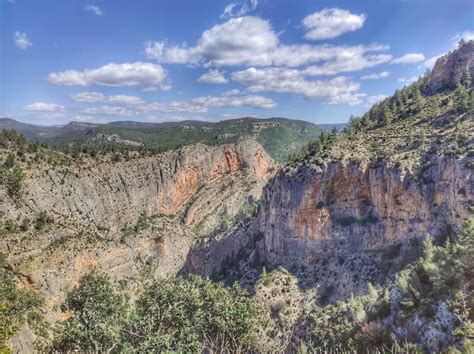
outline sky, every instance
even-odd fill
[[[338,123],[348,121],[350,115],[362,115],[373,104],[413,81],[434,65],[436,58],[454,49],[460,38],[474,39],[474,0],[354,0],[348,1],[326,0],[94,0],[0,0],[0,116],[41,125],[65,124],[70,121],[107,122],[122,120],[153,122],[192,120],[216,121],[244,116],[265,117],[282,117],[305,120],[316,123]]]

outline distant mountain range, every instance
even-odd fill
[[[93,146],[107,144],[135,146],[141,146],[152,149],[167,150],[174,149],[180,146],[201,142],[210,145],[218,145],[237,142],[246,139],[255,139],[263,146],[272,157],[278,161],[284,161],[291,153],[298,153],[305,144],[318,137],[323,130],[330,130],[335,126],[341,130],[341,124],[319,126],[306,121],[277,118],[261,119],[249,117],[215,122],[190,121],[155,123],[149,123],[130,121],[119,121],[102,124],[82,122],[71,122],[61,127],[57,126],[41,126],[19,122],[8,118],[0,118],[0,129],[14,129],[28,138],[35,141],[48,143],[53,146],[61,146],[67,144]]]

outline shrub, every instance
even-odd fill
[[[57,334],[48,350],[62,352],[74,351],[95,352],[106,352],[123,349],[122,332],[127,316],[126,298],[120,293],[115,290],[107,277],[103,275],[89,274],[82,278],[78,287],[74,289],[68,294],[62,309],[66,311],[71,311],[72,315],[69,319],[60,323]]]
[[[0,252],[0,353],[7,353],[10,351],[6,347],[6,341],[14,335],[15,333],[25,322],[33,320],[40,303],[38,299],[25,289],[18,289],[16,285],[14,274],[11,270],[6,269],[4,256]]]

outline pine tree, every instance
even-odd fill
[[[16,162],[15,161],[15,156],[13,154],[9,154],[6,158],[4,164],[3,164],[5,168],[12,168],[14,167]]]
[[[459,112],[467,112],[470,108],[470,98],[468,93],[465,87],[459,82],[458,81],[455,94],[457,106]]]
[[[462,83],[467,90],[469,90],[472,84],[471,75],[468,64],[466,65],[463,72],[461,80]]]
[[[391,111],[387,103],[385,102],[382,106],[381,110],[382,114],[382,123],[383,125],[387,125],[391,124],[393,116]]]

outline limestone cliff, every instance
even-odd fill
[[[460,81],[467,67],[472,79],[474,79],[474,41],[469,41],[453,52],[438,58],[433,69],[429,77],[429,80],[426,88],[429,93],[433,93],[443,89],[452,88],[456,86],[456,83]]]
[[[242,172],[248,177],[260,182],[264,181],[273,168],[271,160],[261,147],[254,141],[247,141],[232,145],[225,145],[218,147],[211,147],[201,144],[189,146],[151,157],[135,159],[131,161],[119,163],[105,163],[89,166],[76,165],[66,169],[28,169],[24,189],[27,193],[24,198],[24,208],[17,211],[28,209],[35,212],[45,210],[61,215],[65,215],[83,225],[92,225],[120,229],[127,222],[134,222],[141,213],[171,215],[178,213],[182,208],[200,189],[235,173]],[[188,219],[188,224],[197,220]],[[4,209],[12,206],[3,204]]]
[[[85,274],[95,269],[106,273],[116,280],[138,278],[139,273],[146,270],[158,275],[176,273],[181,267],[194,240],[222,227],[224,217],[232,221],[250,201],[259,199],[263,187],[274,172],[273,161],[256,141],[244,141],[240,143],[213,147],[199,144],[149,157],[137,158],[127,162],[107,162],[87,161],[62,167],[38,164],[33,168],[25,168],[24,194],[19,204],[4,194],[0,205],[0,210],[9,218],[20,221],[26,217],[33,221],[42,212],[46,212],[50,220],[44,228],[5,234],[0,241],[0,252],[6,255],[8,264],[22,275],[23,285],[39,293],[44,300],[48,320],[54,320],[62,316],[59,307],[67,291]]]
[[[388,250],[411,240],[416,241],[429,234],[436,239],[444,238],[454,231],[464,221],[468,219],[474,199],[474,176],[467,164],[469,159],[439,157],[434,159],[424,173],[423,179],[411,173],[402,174],[399,169],[382,164],[375,167],[362,167],[356,164],[332,163],[323,168],[303,166],[286,173],[281,173],[265,188],[258,217],[258,232],[263,235],[264,258],[268,264],[274,266],[281,265],[289,269],[310,269],[322,280],[318,282],[322,291],[330,288],[332,298],[347,297],[351,292],[360,293],[364,291],[368,281],[376,282],[384,280],[381,267],[386,267],[391,259],[381,258]],[[360,255],[364,261],[355,263],[355,255]],[[324,265],[320,261],[329,262]]]

